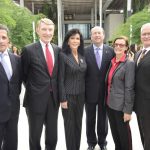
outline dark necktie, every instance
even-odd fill
[[[142,52],[138,61],[138,65],[142,59],[143,59],[145,55],[147,50],[145,48]]]
[[[46,56],[46,60],[48,68],[48,69],[50,76],[52,76],[53,68],[53,61],[52,56],[49,50],[48,45],[47,43],[46,45],[45,52]]]

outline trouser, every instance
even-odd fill
[[[67,95],[68,107],[68,109],[62,109],[62,112],[64,120],[65,134],[66,140],[66,144],[67,150],[79,150],[80,148],[81,133],[82,125],[83,108],[84,104],[84,94],[80,94],[82,95]]]
[[[131,132],[129,124],[129,122],[124,122],[123,117],[124,113],[121,111],[117,111],[112,109],[108,107],[107,106],[107,110],[109,121],[112,134],[115,145],[115,150],[132,150],[132,143]]]

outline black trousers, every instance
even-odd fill
[[[49,101],[48,100],[47,108],[44,113],[37,113],[33,112],[27,108],[26,107],[27,118],[28,116],[29,130],[29,142],[30,150],[41,150],[40,139],[41,139],[41,135],[43,127],[44,124],[45,126],[45,150],[55,150],[57,142],[57,128],[58,112],[58,108],[54,107],[51,97]]]
[[[129,122],[124,122],[123,117],[124,113],[121,111],[117,111],[112,109],[108,107],[107,106],[107,110],[109,121],[112,134],[115,145],[115,150],[132,150],[132,143],[131,132],[129,124]]]
[[[84,94],[80,94],[82,95],[67,95],[68,107],[68,109],[62,109],[62,112],[64,120],[65,134],[66,140],[66,144],[67,150],[79,150],[80,148],[81,133],[82,125],[83,108],[84,104]]]
[[[0,123],[0,150],[17,150],[18,144],[18,125],[19,111],[18,113],[12,114],[9,120],[8,121]]]
[[[145,110],[143,110],[142,114],[137,114],[137,118],[140,132],[141,136],[141,140],[144,148],[144,150],[149,150],[150,148],[150,119],[149,114],[150,116],[150,110],[146,110],[146,107]]]
[[[106,137],[108,133],[108,119],[106,113],[106,107],[100,103],[96,104],[98,103],[87,103],[86,101],[85,105],[86,115],[86,129],[87,141],[88,145],[90,145],[94,146],[98,143],[99,146],[102,147],[107,145]],[[96,133],[96,128],[95,130],[96,122],[96,115],[97,117],[97,136]]]

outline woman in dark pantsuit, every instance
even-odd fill
[[[62,52],[60,52],[59,61],[59,93],[62,110],[62,112],[64,120],[65,133],[67,150],[79,150],[80,148],[81,131],[82,123],[83,110],[85,94],[85,80],[86,64],[84,56],[83,38],[82,35],[78,29],[71,29],[65,36],[62,48]]]

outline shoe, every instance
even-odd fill
[[[106,146],[102,147],[101,146],[101,150],[107,150]]]
[[[88,145],[90,146],[86,149],[89,150],[94,150],[95,146]]]

